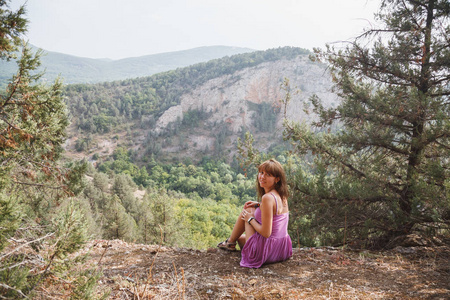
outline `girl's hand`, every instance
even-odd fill
[[[254,215],[253,211],[251,212],[250,212],[245,209],[243,209],[241,213],[241,219],[245,221],[246,222],[250,219],[248,218],[254,217]]]
[[[247,201],[244,205],[244,209],[251,208],[255,208],[259,206],[259,202],[253,201]]]

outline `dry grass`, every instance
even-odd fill
[[[387,252],[353,251],[329,248],[315,249],[294,249],[293,257],[285,262],[264,266],[259,269],[248,269],[239,267],[240,256],[239,252],[232,253],[211,249],[204,251],[145,245],[130,244],[120,241],[109,241],[109,248],[104,248],[106,241],[98,241],[90,244],[91,253],[91,262],[98,262],[103,254],[100,265],[104,274],[99,283],[99,293],[110,291],[110,299],[448,299],[450,295],[450,272],[449,265],[450,251],[448,247],[423,248],[412,248],[406,253],[398,249]]]

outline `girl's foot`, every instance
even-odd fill
[[[218,244],[217,247],[224,250],[231,251],[236,251],[236,242],[232,243],[227,241],[229,240],[228,239]]]

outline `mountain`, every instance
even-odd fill
[[[44,55],[41,59],[42,67],[41,71],[45,69],[45,74],[43,78],[49,81],[53,81],[59,74],[63,79],[64,83],[68,84],[81,83],[93,83],[120,80],[131,78],[141,77],[150,75],[215,59],[242,53],[246,53],[256,51],[251,49],[245,48],[222,46],[209,46],[180,51],[149,55],[138,57],[128,58],[117,60],[84,58],[50,51],[44,51]],[[0,61],[0,86],[4,86],[6,81],[12,76],[17,69],[15,62],[10,62]],[[33,50],[38,50],[35,46]]]
[[[308,57],[310,51],[299,48],[286,47],[276,49],[240,54],[157,74],[152,76],[117,82],[91,85],[73,85],[66,88],[66,96],[73,119],[69,139],[66,145],[67,152],[74,155],[78,152],[107,156],[119,145],[135,151],[135,159],[144,161],[151,157],[169,161],[175,161],[189,158],[195,161],[201,160],[203,156],[210,156],[232,160],[236,152],[236,140],[248,131],[255,136],[257,145],[264,149],[273,149],[282,144],[282,126],[285,109],[287,118],[299,121],[308,121],[311,117],[304,112],[306,102],[312,94],[317,94],[329,106],[337,101],[337,96],[331,92],[331,79],[326,69],[326,65],[310,61]],[[292,97],[286,107],[279,101],[286,96],[281,86],[286,78],[289,78]]]

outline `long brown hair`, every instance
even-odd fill
[[[286,204],[289,194],[286,177],[284,170],[282,166],[279,162],[274,159],[270,159],[260,164],[258,168],[258,172],[264,171],[269,174],[280,179],[275,185],[274,188],[280,196],[284,204]],[[256,182],[258,198],[260,201],[262,197],[265,193],[265,190],[259,184],[258,177],[257,175]]]

